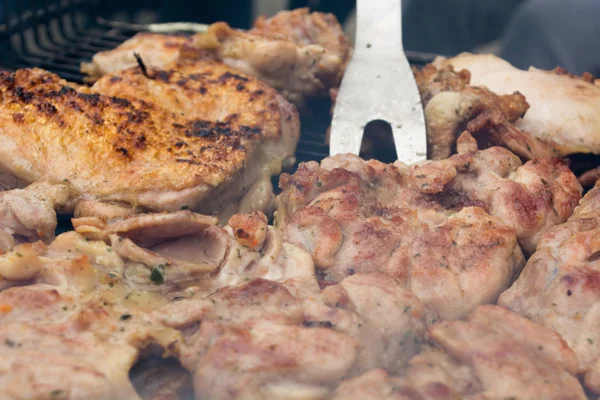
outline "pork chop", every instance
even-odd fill
[[[154,211],[187,209],[198,210],[221,217],[224,222],[240,208],[248,211],[254,207],[267,211],[271,205],[270,185],[264,183],[271,174],[279,172],[284,158],[292,156],[300,132],[296,111],[274,91],[256,80],[234,73],[223,65],[210,64],[192,69],[206,75],[177,75],[183,79],[188,76],[187,84],[174,85],[160,73],[153,80],[133,71],[112,78],[115,90],[128,77],[130,84],[137,80],[149,88],[145,98],[137,98],[128,91],[122,91],[126,98],[104,94],[68,83],[57,76],[38,69],[26,69],[0,74],[0,118],[1,168],[26,184],[42,180],[54,184],[60,183],[69,186],[69,199],[59,212],[112,216],[147,210]],[[177,102],[193,102],[198,108],[197,113],[174,112]],[[172,93],[163,107],[157,94]],[[236,89],[242,83],[248,90]],[[109,85],[105,88],[110,94],[113,87]]]
[[[570,215],[581,195],[581,187],[565,163],[557,159],[534,160],[522,165],[517,157],[504,148],[494,147],[479,152],[472,137],[466,134],[460,139],[459,154],[442,161],[426,161],[409,167],[399,162],[390,166],[374,160],[366,161],[351,155],[341,155],[327,158],[319,164],[315,162],[302,163],[294,175],[282,175],[280,182],[282,193],[277,200],[276,225],[284,231],[284,239],[310,252],[317,268],[317,275],[322,282],[338,282],[354,274],[382,273],[400,281],[420,298],[428,311],[428,321],[459,318],[469,313],[479,304],[493,302],[512,282],[524,265],[521,245],[528,254],[534,251],[540,234],[547,228],[565,221]]]
[[[575,153],[589,153],[600,154],[600,138],[599,134],[600,114],[600,86],[594,84],[589,74],[582,78],[564,73],[564,70],[544,71],[531,67],[528,71],[519,70],[507,62],[493,55],[476,55],[464,53],[453,58],[436,60],[435,64],[439,67],[450,65],[457,71],[464,69],[470,71],[471,85],[484,86],[499,95],[506,95],[518,91],[524,95],[530,107],[525,116],[515,122],[516,127],[545,142],[550,143],[558,150],[560,157]]]
[[[431,340],[440,348],[427,350],[412,359],[409,368],[399,376],[390,376],[386,371],[379,369],[349,380],[340,385],[333,396],[335,400],[354,400],[463,399],[565,399],[587,399],[583,389],[573,374],[575,369],[574,355],[558,334],[497,306],[480,306],[464,321],[443,322],[429,328]]]
[[[532,255],[518,280],[499,298],[499,303],[532,320],[558,332],[575,352],[578,360],[578,372],[585,375],[585,384],[596,393],[600,393],[600,349],[596,346],[600,341],[600,333],[596,327],[600,324],[600,310],[598,306],[600,298],[600,287],[598,281],[600,266],[598,255],[600,247],[600,187],[597,183],[595,188],[586,194],[572,216],[567,222],[551,229],[542,235],[536,252]]]
[[[89,81],[95,81],[105,74],[112,73],[138,65],[134,53],[138,54],[148,66],[159,68],[163,68],[175,62],[179,59],[182,47],[186,44],[190,42],[191,38],[184,36],[177,36],[158,34],[147,32],[140,32],[124,42],[114,49],[96,53],[92,58],[91,62],[85,62],[81,64],[81,72],[86,75]]]
[[[317,12],[310,13],[307,8],[290,11],[283,11],[268,19],[261,17],[257,19],[253,28],[246,32],[239,31],[222,22],[211,24],[206,33],[197,34],[193,37],[171,36],[148,33],[139,33],[114,49],[97,53],[90,63],[83,63],[81,69],[93,82],[104,74],[113,73],[136,64],[134,52],[140,54],[148,66],[163,69],[173,68],[178,62],[202,59],[218,59],[244,74],[258,78],[281,92],[286,99],[301,107],[309,98],[326,95],[330,88],[339,86],[346,65],[351,53],[350,45],[334,15]]]

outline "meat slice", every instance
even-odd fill
[[[345,63],[349,58],[352,51],[349,42],[334,14],[315,12],[310,12],[308,8],[301,8],[289,11],[282,11],[269,18],[259,16],[255,21],[250,33],[258,33],[266,36],[279,37],[284,37],[296,43],[303,45],[318,45],[335,54]]]
[[[450,65],[457,71],[465,69],[469,71],[472,85],[485,86],[498,95],[506,95],[518,91],[524,95],[531,106],[523,118],[514,122],[516,127],[540,140],[553,145],[558,150],[560,157],[575,153],[589,153],[600,154],[600,136],[598,126],[600,122],[600,86],[593,84],[590,79],[581,79],[560,71],[545,71],[531,68],[527,71],[519,70],[500,58],[490,55],[476,55],[465,53],[456,57],[436,60],[435,65],[440,68]]]
[[[43,240],[48,243],[54,239],[55,231],[57,224],[56,211],[66,204],[69,195],[67,186],[61,184],[51,185],[44,182],[37,182],[24,189],[17,189],[0,192],[0,252],[8,250],[18,243],[26,241],[34,242],[38,240]]]
[[[2,160],[1,167],[26,183],[44,180],[52,184],[65,183],[69,188],[69,200],[61,212],[75,211],[80,215],[99,213],[105,217],[144,211],[172,211],[187,208],[221,216],[224,222],[241,207],[264,207],[267,212],[273,197],[261,182],[270,174],[279,171],[284,157],[292,156],[299,129],[292,106],[277,98],[278,94],[250,78],[228,72],[224,68],[213,72],[223,79],[215,84],[211,96],[232,99],[239,95],[248,100],[253,94],[235,89],[235,81],[244,81],[248,87],[264,88],[265,95],[256,99],[258,103],[268,102],[269,114],[244,104],[237,112],[241,115],[237,121],[219,120],[217,114],[210,119],[211,110],[222,105],[224,100],[204,103],[203,118],[187,117],[161,106],[158,96],[137,100],[95,93],[86,88],[72,85],[52,74],[38,69],[24,70],[0,75],[0,118],[4,127],[0,135]],[[173,103],[187,92],[175,92]],[[189,92],[185,101],[191,101],[193,95]],[[164,90],[169,90],[160,83],[155,84]],[[276,97],[267,100],[269,92]]]
[[[586,386],[600,394],[600,351],[597,346],[600,341],[600,334],[596,327],[600,320],[600,315],[598,306],[600,298],[600,287],[598,283],[600,264],[598,256],[600,248],[600,187],[597,183],[595,188],[586,194],[570,219],[565,223],[549,230],[542,235],[537,250],[529,260],[521,275],[511,288],[502,294],[499,303],[528,318],[558,332],[575,352],[578,360],[578,372],[584,374]]]
[[[284,239],[310,252],[317,268],[317,276],[322,283],[336,283],[353,274],[383,273],[399,281],[417,295],[427,309],[428,320],[461,318],[482,303],[495,302],[500,293],[508,287],[524,265],[524,259],[518,243],[528,252],[532,252],[542,231],[567,219],[581,196],[581,187],[566,165],[557,159],[535,160],[522,165],[517,157],[504,148],[495,147],[478,152],[472,138],[465,134],[460,141],[460,154],[443,161],[428,161],[408,167],[400,163],[388,165],[373,160],[365,161],[349,154],[326,158],[320,165],[315,162],[303,163],[294,175],[282,175],[280,182],[282,193],[277,200],[277,225],[284,231]]]
[[[81,72],[87,75],[88,81],[95,81],[103,75],[116,72],[137,65],[137,61],[133,53],[138,54],[144,61],[146,65],[158,68],[163,68],[175,62],[179,59],[182,47],[191,41],[190,37],[182,36],[175,36],[159,34],[147,32],[140,32],[124,42],[115,49],[96,53],[92,58],[91,62],[86,62],[81,64]]]
[[[136,350],[128,346],[111,345],[95,338],[91,335],[80,335],[76,338],[66,338],[59,332],[54,332],[29,324],[4,323],[0,325],[0,370],[0,396],[9,399],[97,399],[101,400],[124,399],[140,399],[129,380],[128,373],[137,356]]]
[[[397,371],[404,367],[412,356],[418,353],[425,337],[425,310],[418,298],[409,290],[404,289],[399,282],[395,282],[384,275],[375,275],[355,274],[344,279],[340,284],[326,287],[323,292],[324,307],[313,303],[308,305],[305,312],[305,325],[328,324],[356,339],[361,346],[352,374],[358,374],[373,368],[384,368],[389,371]]]
[[[218,59],[247,75],[256,77],[280,91],[285,98],[298,105],[303,105],[308,98],[327,94],[330,88],[339,86],[344,70],[351,53],[350,45],[334,15],[315,12],[311,14],[307,8],[281,12],[269,19],[258,18],[253,28],[247,32],[238,31],[221,22],[210,25],[207,32],[188,37],[141,33],[126,41],[113,50],[96,53],[91,63],[82,63],[82,72],[88,75],[90,80],[95,80],[104,74],[113,73],[137,65],[133,52],[137,52],[148,66],[163,69],[180,68],[182,63],[193,62],[197,60]]]
[[[557,156],[558,152],[551,143],[543,141],[517,128],[514,124],[525,115],[530,106],[524,96],[517,91],[500,95],[483,86],[471,85],[470,72],[465,69],[455,72],[451,64],[437,67],[431,63],[420,70],[414,70],[423,103],[427,125],[429,156],[434,159],[442,159],[451,155],[458,137],[462,130],[466,129],[477,138],[481,145],[488,147],[492,145],[503,145],[524,159],[543,158]]]
[[[222,135],[228,135],[233,129],[250,135],[260,131],[265,141],[257,150],[251,161],[246,164],[243,173],[233,179],[230,188],[214,199],[208,199],[198,211],[209,215],[224,209],[222,223],[234,213],[258,210],[267,213],[272,212],[273,192],[271,176],[280,173],[282,166],[293,163],[293,156],[299,137],[300,125],[296,109],[271,87],[257,80],[243,75],[222,63],[214,61],[196,61],[166,69],[148,68],[144,72],[139,66],[104,76],[93,85],[92,90],[106,95],[115,96],[134,101],[139,100],[156,104],[173,113],[182,115],[187,119],[197,121],[217,121],[216,130]],[[189,141],[182,141],[175,144],[180,151],[185,152],[191,147]],[[202,136],[202,127],[198,129]]]
[[[195,35],[191,46],[215,53],[216,58],[248,75],[254,76],[267,83],[279,91],[290,101],[298,105],[303,105],[307,98],[327,94],[330,88],[339,86],[345,61],[337,54],[317,44],[309,44],[305,45],[291,40],[288,36],[270,35],[261,31],[255,32],[243,32],[234,29],[224,22],[219,22],[209,26],[207,32]]]
[[[370,400],[397,399],[451,399],[455,398],[474,399],[505,399],[509,398],[530,399],[586,399],[585,393],[577,379],[572,375],[575,369],[575,359],[573,353],[557,333],[536,324],[500,307],[488,305],[480,307],[470,315],[467,321],[450,321],[430,326],[430,338],[440,349],[429,350],[413,358],[407,371],[400,376],[390,377],[384,370],[374,370],[364,375],[344,382],[337,388],[334,399],[366,399]]]

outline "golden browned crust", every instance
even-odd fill
[[[281,136],[281,122],[282,114],[277,103],[278,93],[268,85],[252,77],[244,75],[220,62],[205,60],[176,65],[163,69],[148,67],[146,75],[139,66],[104,76],[93,85],[93,90],[103,94],[125,98],[129,100],[141,99],[189,119],[220,120],[239,130],[243,126],[259,128],[265,138],[277,139]]]
[[[23,69],[12,74],[2,73],[0,77],[2,140],[23,153],[20,163],[12,159],[12,165],[3,165],[23,180],[32,181],[47,178],[54,181],[69,181],[77,190],[95,195],[107,195],[125,189],[133,193],[168,189],[178,191],[198,185],[217,186],[245,165],[249,153],[262,138],[261,127],[210,121],[200,119],[190,120],[148,102],[98,94],[70,84],[53,74],[37,69]],[[222,76],[223,81],[229,80],[230,76]]]

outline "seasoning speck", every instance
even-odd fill
[[[150,276],[150,280],[156,284],[159,285],[164,283],[163,267],[164,266],[160,265],[152,269]]]

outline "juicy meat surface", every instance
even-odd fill
[[[507,399],[511,398],[526,399],[586,399],[583,389],[573,374],[575,370],[575,356],[557,333],[545,328],[500,307],[488,305],[479,307],[464,321],[448,321],[431,326],[429,332],[431,339],[439,348],[425,351],[411,360],[409,368],[400,376],[390,376],[383,370],[373,370],[365,374],[342,383],[335,392],[333,399],[389,400],[428,399]]]
[[[254,25],[250,32],[275,37],[284,37],[296,43],[303,45],[318,45],[331,52],[337,55],[344,63],[347,62],[351,54],[351,48],[348,39],[344,33],[337,19],[333,14],[318,12],[310,12],[308,8],[302,8],[298,9],[279,12],[272,17],[268,18],[260,16],[255,20]]]
[[[138,67],[103,76],[92,87],[93,91],[110,96],[116,96],[133,101],[137,99],[159,105],[168,111],[190,120],[217,121],[217,130],[221,129],[221,134],[228,135],[230,130],[247,130],[249,134],[260,130],[262,137],[266,139],[246,163],[244,169],[234,176],[230,184],[213,198],[208,198],[196,210],[206,214],[221,213],[223,224],[232,213],[258,210],[269,214],[272,210],[274,195],[270,177],[281,172],[282,164],[288,164],[294,153],[299,137],[299,118],[295,107],[269,86],[255,79],[242,75],[220,62],[206,60],[179,64],[170,69],[147,68],[146,74]],[[182,140],[175,145],[183,152],[189,151],[190,143]]]
[[[20,244],[0,256],[0,334],[5,344],[3,362],[8,366],[0,371],[0,394],[10,398],[52,398],[59,395],[68,399],[107,399],[172,398],[191,383],[197,399],[289,399],[301,395],[311,399],[325,399],[341,380],[379,367],[398,372],[420,348],[426,331],[424,307],[415,295],[384,275],[355,275],[322,291],[315,277],[313,261],[308,253],[282,240],[280,231],[265,224],[265,216],[257,213],[231,218],[236,225],[255,238],[265,226],[268,230],[262,244],[251,250],[233,227],[217,228],[216,219],[184,211],[171,213],[135,215],[106,221],[90,217],[74,219],[77,232],[64,233],[51,243]],[[176,358],[189,375],[178,367],[169,371],[168,379],[154,378],[151,386],[139,387],[164,367],[148,368],[140,373],[137,365],[128,381],[128,373],[137,361],[153,355]],[[28,386],[30,391],[18,392],[18,385]],[[49,361],[36,364],[33,359]]]
[[[196,104],[203,104],[199,97],[225,97],[231,101],[238,96],[248,100],[253,94],[236,90],[241,80],[250,88],[255,86],[264,92],[254,99],[273,111],[269,115],[257,110],[260,106],[244,106],[237,110],[241,117],[233,117],[233,108],[228,109],[231,121],[188,117],[162,107],[157,98],[150,96],[146,99],[124,98],[102,94],[69,84],[55,75],[38,69],[25,69],[0,75],[0,91],[2,95],[0,118],[3,127],[0,133],[2,168],[26,183],[42,180],[66,184],[70,191],[69,201],[61,211],[71,212],[82,201],[85,209],[94,214],[95,209],[88,201],[120,205],[129,210],[136,208],[157,211],[185,208],[202,209],[217,215],[224,210],[224,200],[231,200],[238,206],[239,196],[248,193],[262,175],[264,158],[259,156],[261,146],[270,143],[275,157],[272,168],[275,173],[281,168],[282,154],[292,155],[299,129],[293,106],[277,100],[277,94],[261,83],[217,66],[213,68],[199,69],[213,78],[206,94],[196,92]],[[159,91],[170,90],[158,75],[154,82],[140,81]],[[175,89],[170,101],[175,102],[183,96],[186,89],[200,83],[190,82],[179,92]],[[210,100],[201,114],[209,117],[211,107],[219,107],[225,102]],[[281,148],[276,152],[275,142],[281,143]],[[187,101],[195,101],[188,91]],[[130,72],[132,81],[136,79],[135,72]]]
[[[479,304],[493,302],[512,282],[524,265],[520,244],[526,252],[534,252],[541,231],[567,220],[581,196],[581,187],[566,165],[557,159],[535,160],[522,165],[517,157],[504,148],[494,147],[479,152],[472,138],[463,136],[459,150],[463,153],[442,161],[428,161],[408,167],[400,163],[388,165],[373,160],[366,162],[354,156],[344,155],[327,158],[320,165],[315,162],[302,163],[294,175],[282,175],[280,183],[282,193],[277,200],[276,225],[283,230],[284,239],[310,252],[317,268],[317,275],[323,283],[339,282],[353,274],[382,273],[400,281],[404,287],[411,289],[425,305],[429,320],[459,318],[469,313]]]
[[[590,82],[590,79],[582,79],[559,71],[545,71],[532,68],[526,71],[517,69],[507,62],[492,55],[476,55],[465,53],[452,58],[436,60],[435,64],[440,68],[450,65],[457,71],[465,69],[469,71],[472,85],[483,86],[500,95],[506,95],[518,91],[524,95],[530,107],[525,116],[514,123],[516,127],[555,147],[561,156],[577,153],[589,153],[600,154],[600,86]]]
[[[137,65],[137,61],[133,53],[138,54],[144,61],[147,66],[158,68],[165,68],[178,60],[181,53],[182,47],[190,42],[190,38],[183,36],[174,36],[145,32],[140,32],[124,42],[114,49],[97,53],[92,58],[91,62],[81,64],[81,72],[87,75],[90,81],[95,81],[103,75],[116,72]]]
[[[16,189],[0,192],[0,252],[6,251],[18,243],[26,241],[31,242],[42,240],[48,243],[54,239],[57,222],[55,210],[61,207],[67,202],[69,195],[68,188],[64,185],[50,185],[44,182],[37,182],[24,189]]]
[[[137,65],[134,52],[139,54],[147,66],[162,69],[172,68],[179,63],[205,59],[217,59],[246,74],[258,78],[281,92],[284,97],[293,103],[302,106],[309,97],[327,95],[330,88],[339,86],[346,65],[351,55],[351,48],[335,15],[317,12],[311,13],[306,8],[289,11],[283,11],[268,19],[258,17],[253,28],[246,32],[239,31],[222,22],[211,24],[206,32],[190,37],[164,35],[148,33],[139,33],[112,50],[96,53],[90,63],[83,63],[81,70],[93,81],[105,74],[116,72]]]
[[[600,259],[598,255],[600,251],[600,185],[587,193],[576,210],[566,223],[552,228],[542,235],[536,252],[532,255],[518,280],[505,292],[501,295],[499,303],[528,318],[559,333],[574,351],[578,360],[578,372],[585,375],[585,385],[600,394],[600,350],[597,345],[600,341],[600,333],[597,327],[600,322],[600,280]]]
[[[284,239],[310,252],[322,282],[338,282],[355,273],[382,273],[398,280],[417,295],[426,307],[429,320],[458,318],[467,314],[479,304],[493,302],[508,287],[525,263],[519,244],[528,252],[534,252],[540,232],[568,218],[581,196],[581,187],[566,165],[557,159],[534,160],[522,165],[517,157],[504,148],[494,147],[479,152],[473,140],[466,134],[459,142],[459,154],[446,160],[418,163],[410,167],[401,164],[387,165],[374,160],[364,161],[355,156],[343,155],[327,158],[320,164],[313,162],[302,164],[294,175],[282,175],[280,182],[282,193],[277,200],[276,225],[283,229]]]
[[[307,98],[327,94],[330,88],[339,86],[345,62],[340,56],[317,44],[306,44],[296,43],[287,36],[271,36],[258,31],[241,32],[232,28],[223,21],[210,25],[206,33],[197,34],[193,38],[192,46],[214,53],[216,57],[228,65],[249,75],[257,77],[281,92],[288,100],[298,105],[303,105]]]
[[[465,69],[455,72],[451,65],[446,65],[438,69],[432,63],[419,70],[415,69],[414,72],[423,102],[427,126],[429,155],[433,159],[447,158],[452,153],[459,135],[465,128],[484,146],[503,145],[524,159],[555,157],[558,153],[551,143],[544,142],[512,125],[524,116],[529,108],[526,98],[518,91],[501,95],[497,94],[486,87],[470,85],[471,81],[470,72]]]

